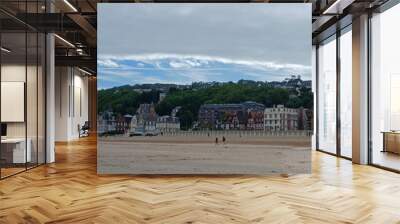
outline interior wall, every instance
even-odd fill
[[[81,127],[85,122],[89,120],[88,77],[86,76],[76,68],[70,67],[56,67],[55,98],[55,124],[56,128],[55,137],[55,141],[70,141],[79,138],[78,124]]]
[[[69,103],[68,105],[69,97],[68,91],[69,85],[69,76],[67,67],[56,67],[55,72],[56,73],[55,78],[55,125],[56,123],[55,132],[55,141],[68,141],[68,135],[69,129],[68,124],[69,110],[68,112]]]
[[[1,65],[1,82],[20,82],[25,84],[25,90],[21,90],[23,95],[24,106],[20,109],[24,117],[20,122],[12,122],[4,121],[3,123],[7,124],[7,134],[3,135],[8,139],[25,139],[27,136],[26,146],[26,152],[28,157],[26,166],[29,168],[45,162],[44,125],[44,116],[43,112],[44,108],[44,83],[42,69],[40,64],[36,65],[37,61],[28,61],[28,66],[24,63],[3,61]],[[13,113],[12,109],[5,107],[0,109],[5,113]],[[8,171],[5,175],[10,175],[13,171]],[[5,92],[6,95],[1,97],[8,97],[7,94],[13,94]]]

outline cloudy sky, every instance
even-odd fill
[[[310,4],[191,4],[129,4],[106,3],[99,4],[98,29],[98,68],[99,88],[107,88],[126,84],[155,83],[166,83],[189,84],[196,81],[236,81],[240,79],[247,79],[265,81],[282,80],[291,75],[302,75],[305,79],[309,79],[311,75],[311,21]]]

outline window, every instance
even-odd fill
[[[340,123],[340,151],[342,156],[350,158],[352,157],[352,37],[351,26],[342,31],[340,38]]]
[[[336,153],[336,93],[337,95],[336,86],[336,36],[333,36],[321,44],[318,49],[318,81],[318,129],[318,149],[332,153]]]
[[[370,113],[371,119],[371,129],[372,151],[371,155],[372,163],[381,166],[387,167],[393,169],[400,170],[400,146],[399,144],[400,136],[399,132],[400,128],[400,102],[398,97],[400,94],[400,66],[398,54],[400,51],[400,34],[398,31],[398,21],[400,21],[400,5],[397,5],[380,14],[374,15],[371,20],[372,44],[372,53],[371,93],[371,109]]]

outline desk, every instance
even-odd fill
[[[27,148],[25,151],[25,138],[7,138],[5,139],[1,139],[2,151],[1,153],[2,159],[5,159],[6,163],[20,164],[21,163],[31,162],[31,139],[27,138]]]
[[[382,152],[389,152],[393,153],[400,154],[400,132],[398,131],[388,131],[384,132],[380,132],[383,134],[383,148]]]

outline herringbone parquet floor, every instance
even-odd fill
[[[181,223],[356,223],[400,223],[400,175],[367,166],[352,165],[349,161],[313,151],[313,174],[283,177],[233,176],[96,176],[96,143],[93,137],[81,141],[57,145],[57,163],[40,167],[10,178],[0,181],[0,223],[166,223],[170,224]]]

